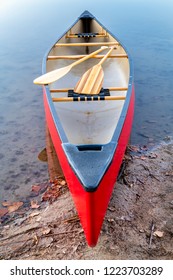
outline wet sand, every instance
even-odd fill
[[[61,190],[58,195],[53,197],[51,204],[49,198],[41,202],[39,199],[47,196],[43,194],[33,199],[37,200],[35,207],[21,208],[11,214],[7,213],[1,218],[0,235],[0,259],[101,259],[173,259],[173,142],[163,143],[149,151],[144,147],[140,148],[135,146],[130,146],[124,160],[121,176],[115,186],[107,211],[97,246],[93,248],[89,248],[87,244],[70,194],[62,178],[60,178]],[[49,192],[52,186],[49,185]]]

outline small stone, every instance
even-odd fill
[[[159,238],[163,237],[164,233],[165,232],[160,231],[156,231],[152,234],[155,236],[159,237]]]

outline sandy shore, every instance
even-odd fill
[[[122,172],[120,178],[116,184],[110,201],[97,246],[93,248],[89,248],[87,244],[70,194],[62,177],[57,195],[51,200],[56,200],[50,203],[50,200],[42,202],[38,201],[32,208],[20,208],[14,212],[2,215],[0,229],[0,258],[3,259],[109,259],[173,259],[173,143],[168,142],[160,145],[149,151],[145,148],[131,147],[125,158]],[[44,197],[48,198],[48,191]],[[44,194],[39,196],[43,198]]]

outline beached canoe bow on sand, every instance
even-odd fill
[[[56,42],[46,54],[43,60],[43,75],[36,79],[34,83],[43,85],[44,102],[47,125],[62,169],[75,204],[89,246],[95,246],[97,242],[101,228],[111,195],[119,171],[129,138],[131,132],[134,109],[134,95],[133,72],[131,59],[126,49],[112,33],[111,33],[89,12],[85,11],[75,22]]]

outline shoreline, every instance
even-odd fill
[[[173,156],[173,140],[167,143],[163,142],[149,150],[142,149],[136,146],[131,146],[129,151],[125,157],[125,166],[119,179],[114,188],[113,193],[107,211],[97,246],[93,248],[89,248],[87,244],[70,194],[63,178],[59,177],[59,181],[50,183],[47,190],[43,189],[40,195],[42,199],[47,192],[47,200],[32,205],[32,208],[23,209],[22,207],[10,214],[11,218],[0,224],[0,259],[110,259],[173,259]],[[57,192],[57,185],[60,190],[59,194],[55,195]],[[52,201],[48,200],[49,197],[53,197]],[[38,200],[36,195],[33,200]],[[3,217],[10,215],[6,213]]]

